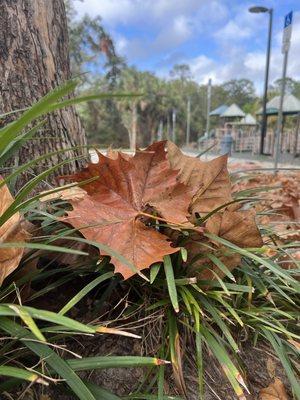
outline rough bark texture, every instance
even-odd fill
[[[53,88],[70,78],[69,49],[66,14],[63,0],[0,0],[0,114],[30,106]],[[39,138],[25,144],[19,153],[9,162],[8,166],[19,165],[42,154],[76,145],[85,144],[85,134],[74,108],[70,107],[47,116],[46,126],[34,137]],[[46,160],[44,164],[36,167],[32,173],[38,173],[47,166],[54,165],[60,160],[77,156],[77,152],[70,151],[58,157],[56,156]],[[68,164],[56,173],[71,173],[79,166],[77,161]],[[0,121],[0,127],[17,117],[15,113],[14,116]]]

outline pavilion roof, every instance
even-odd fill
[[[212,116],[220,116],[228,107],[228,106],[224,104],[215,109],[211,111],[209,115]]]
[[[238,124],[242,125],[246,125],[250,126],[253,125],[253,126],[258,124],[256,119],[250,114],[248,113]]]
[[[246,115],[241,109],[239,106],[234,103],[228,107],[221,115],[221,117],[245,117]]]
[[[284,96],[283,105],[283,114],[287,115],[291,115],[300,113],[300,100],[292,94],[288,94]],[[280,96],[276,96],[267,103],[266,108],[267,115],[277,115],[280,103]],[[258,114],[262,114],[262,108],[256,113]]]

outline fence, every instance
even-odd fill
[[[231,133],[234,141],[233,144],[233,151],[241,153],[245,152],[253,154],[259,154],[260,148],[260,132],[255,128],[252,127],[247,129],[239,129],[233,128]],[[295,156],[300,154],[300,147],[299,132],[296,130],[289,129],[291,130],[285,130],[281,138],[281,153],[288,153]],[[201,150],[207,148],[213,147],[213,152],[219,153],[221,145],[220,146],[221,140],[227,129],[219,128],[215,130],[214,137],[199,142]],[[273,130],[268,130],[264,142],[264,153],[274,155],[275,135]]]

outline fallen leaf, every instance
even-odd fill
[[[73,208],[63,220],[76,228],[89,240],[104,244],[123,256],[140,271],[154,263],[163,260],[164,255],[171,254],[180,250],[171,246],[170,239],[165,235],[159,232],[155,227],[149,226],[149,222],[155,220],[157,214],[168,222],[174,224],[188,224],[188,207],[191,199],[191,195],[184,184],[177,182],[178,172],[171,169],[166,156],[165,142],[156,142],[145,150],[136,152],[135,156],[125,159],[120,153],[117,158],[110,158],[98,153],[99,161],[95,164],[90,163],[85,169],[78,173],[68,177],[68,179],[79,182],[99,175],[99,178],[84,185],[84,190],[88,193],[79,201],[69,200]],[[121,273],[126,280],[136,272],[123,263],[116,257],[112,255],[111,260],[115,267],[115,272]],[[101,251],[101,255],[111,255],[104,251]]]
[[[131,154],[125,153],[121,151],[119,151],[110,147],[109,147],[106,152],[106,156],[109,158],[113,159],[117,159],[119,156],[120,155],[125,159],[130,159],[132,157]]]
[[[184,155],[178,147],[173,142],[167,142],[168,157],[171,167],[179,170],[179,181],[185,184],[192,189],[193,199],[190,208],[192,214],[198,213],[201,215],[205,214],[231,201],[232,201],[231,192],[231,184],[227,167],[227,155],[222,156],[207,162],[204,162],[197,158]]]
[[[64,201],[71,200],[79,200],[81,199],[85,196],[86,192],[81,187],[77,186],[72,186],[74,187],[67,188],[51,194],[51,190],[49,191],[45,191],[41,192],[42,197],[41,195],[40,201],[43,202],[51,201],[59,199],[66,200]],[[46,193],[50,192],[49,194]]]
[[[260,233],[255,221],[255,214],[254,210],[246,210],[232,211],[226,210],[222,213],[216,213],[207,220],[206,227],[209,232],[221,237],[234,244],[242,248],[249,247],[261,247],[263,244]]]
[[[20,213],[15,213],[12,217],[7,220],[0,228],[0,243],[19,242],[24,242],[28,236],[27,232],[23,228],[21,222],[21,218]],[[14,271],[18,266],[24,252],[24,248],[15,248],[0,248],[0,287],[2,284],[4,279]],[[2,215],[13,202],[14,200],[6,184],[0,187],[0,215]],[[0,182],[2,181],[2,177],[0,177]]]
[[[215,247],[209,240],[205,240],[199,236],[186,242],[185,247],[188,253],[188,258],[187,263],[189,276],[195,276],[199,279],[204,280],[216,280],[215,274],[222,279],[225,275],[223,271],[209,259],[208,254],[213,254],[231,271],[239,265],[241,261],[241,256],[237,253],[231,252],[224,246]]]
[[[276,377],[274,380],[274,382],[270,384],[267,388],[260,390],[259,395],[259,400],[289,400],[289,399],[284,386],[280,379]]]
[[[208,219],[205,226],[208,232],[226,240],[242,248],[253,247],[261,247],[263,244],[261,236],[255,221],[255,212],[248,210],[233,211],[225,210],[224,212],[216,213]],[[231,271],[239,265],[241,261],[241,257],[239,253],[231,251],[225,246],[221,245],[217,242],[213,243],[210,241],[204,241],[200,235],[194,235],[186,242],[185,246],[188,252],[188,263],[192,264],[189,269],[189,274],[196,274],[198,278],[205,280],[216,280],[215,273],[220,279],[225,276],[224,272],[207,257],[207,254],[213,254]]]

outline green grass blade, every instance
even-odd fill
[[[16,139],[9,143],[9,145],[5,148],[0,157],[0,165],[4,165],[5,161],[6,161],[16,152],[22,147],[24,143],[32,138],[35,134],[45,123],[45,121],[42,121],[28,131],[24,133],[19,135]]]
[[[200,332],[208,346],[211,350],[221,365],[233,388],[235,392],[238,397],[243,397],[243,391],[238,381],[240,378],[240,373],[234,365],[226,351],[224,347],[220,345],[220,344],[208,329],[203,326],[200,327]]]
[[[74,296],[59,312],[60,315],[64,315],[67,312],[84,297],[92,290],[97,286],[104,281],[113,277],[115,273],[111,272],[109,272],[99,276],[87,285]]]
[[[202,295],[200,300],[203,305],[208,313],[212,316],[213,320],[219,327],[221,331],[227,339],[232,348],[235,352],[238,352],[239,350],[238,346],[224,321],[223,321],[221,317],[219,308],[211,304],[210,301],[203,296]]]
[[[41,383],[42,384],[47,385],[48,383],[37,374],[32,371],[30,371],[23,369],[18,368],[4,365],[3,365],[1,366],[0,367],[0,376],[4,376],[11,377],[24,380],[31,382]]]
[[[70,93],[74,90],[77,85],[77,81],[71,80],[57,88],[53,90],[37,102],[20,116],[17,120],[9,124],[0,130],[0,153],[2,153],[12,140],[13,140],[21,133],[22,129],[36,119],[49,111],[49,106],[57,101],[64,96]]]
[[[264,334],[268,341],[270,342],[274,349],[284,368],[286,372],[288,378],[294,391],[297,398],[300,399],[300,385],[293,371],[290,361],[284,348],[282,344],[280,344],[281,340],[280,339],[276,340],[276,334],[272,334],[269,330],[263,329]]]
[[[209,253],[208,252],[207,256],[226,276],[233,281],[236,282],[235,278],[233,275],[222,261],[213,254]]]
[[[0,249],[3,248],[24,248],[40,250],[44,250],[63,253],[81,255],[88,255],[88,253],[82,251],[69,248],[51,245],[40,243],[15,242],[9,242],[5,243],[0,243]]]
[[[161,267],[161,263],[156,263],[152,265],[150,269],[150,284],[152,284],[155,280],[159,272]]]
[[[91,392],[94,396],[96,400],[121,400],[121,398],[106,390],[100,387],[99,386],[85,380],[83,380],[83,381],[87,387]]]
[[[48,158],[54,156],[65,153],[69,151],[73,151],[75,150],[88,148],[90,146],[76,146],[72,147],[55,151],[42,155],[33,160],[31,160],[15,169],[13,172],[0,181],[0,189],[3,185],[7,184],[23,172],[27,170],[33,166],[38,164]]]
[[[46,342],[46,340],[44,336],[37,326],[35,322],[32,318],[31,316],[25,308],[10,303],[9,308],[10,308],[19,316],[28,327],[31,331],[36,337],[39,341]]]
[[[92,369],[120,368],[137,367],[146,367],[163,365],[168,362],[155,358],[150,357],[128,356],[100,356],[98,357],[90,357],[79,359],[71,359],[66,361],[71,368],[75,371],[80,371]]]
[[[174,309],[177,314],[179,311],[179,306],[177,293],[175,281],[173,268],[171,260],[171,256],[167,255],[165,256],[164,257],[164,267],[167,283],[168,290],[171,302]]]
[[[0,328],[14,337],[19,337],[21,342],[42,359],[62,378],[63,378],[80,400],[97,400],[79,377],[62,358],[61,358],[48,346],[44,344],[31,341],[25,339],[30,339],[33,337],[28,331],[9,319],[3,317],[0,320]]]
[[[64,100],[61,101],[55,104],[50,105],[49,108],[49,112],[53,111],[69,106],[74,105],[85,102],[96,100],[120,99],[128,98],[130,99],[142,96],[142,94],[128,93],[101,93],[99,94],[95,94],[82,96],[78,96],[70,99]]]
[[[64,326],[75,331],[86,333],[96,333],[96,328],[88,325],[83,324],[68,317],[63,316],[50,311],[44,310],[36,309],[32,307],[24,306],[13,305],[13,307],[9,304],[2,304],[0,307],[0,315],[5,316],[20,316],[20,313],[23,312],[29,315],[30,317],[59,325]],[[14,311],[18,308],[19,310],[18,312]]]
[[[290,276],[290,273],[286,270],[283,269],[274,263],[270,260],[267,260],[254,254],[247,250],[239,247],[226,240],[215,235],[206,233],[205,236],[226,246],[234,250],[240,254],[261,264],[275,274],[290,282],[296,289],[300,291],[300,285],[297,280]]]

